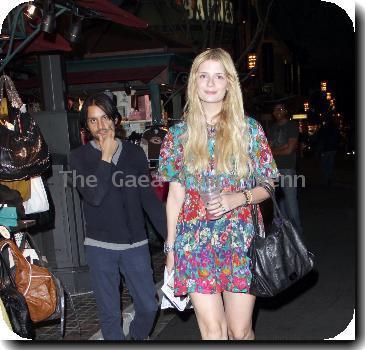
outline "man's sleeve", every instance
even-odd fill
[[[100,160],[97,163],[95,171],[87,168],[80,158],[76,156],[72,151],[70,157],[70,170],[76,173],[72,176],[72,180],[77,183],[73,183],[72,186],[76,186],[84,201],[93,206],[100,206],[103,200],[107,194],[110,186],[111,174],[112,167],[110,163]]]
[[[162,238],[166,240],[167,234],[167,226],[166,211],[163,202],[159,200],[153,188],[149,179],[148,183],[144,183],[143,186],[139,186],[139,189],[143,208],[146,213],[151,221],[154,227]],[[141,148],[137,150],[138,158],[138,162],[139,176],[147,176],[150,180],[150,176],[147,158],[142,149]]]

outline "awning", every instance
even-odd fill
[[[147,83],[163,71],[167,66],[153,66],[149,67],[123,68],[116,69],[78,72],[67,73],[67,84],[71,85],[88,84],[101,83],[131,81],[138,80]],[[21,80],[15,82],[18,89],[26,89],[39,87],[41,84],[40,79],[36,77],[30,79],[21,81]]]
[[[68,52],[72,50],[72,48],[68,41],[64,39],[61,35],[56,32],[52,34],[47,33],[43,32],[39,32],[35,37],[23,50],[22,53],[40,52],[49,51],[61,51]],[[34,30],[25,20],[25,26],[26,32],[28,36],[32,34]],[[15,40],[14,47],[13,49],[15,49],[22,44],[23,40],[19,41],[20,40]],[[7,43],[3,49],[5,53],[7,52],[9,44]]]
[[[76,0],[76,5],[85,8],[94,10],[98,12],[102,15],[107,19],[113,22],[123,25],[131,27],[140,28],[148,28],[148,23],[126,11],[122,9],[110,2],[110,0]]]
[[[148,23],[113,4],[108,0],[77,0],[76,4],[81,7],[94,10],[100,14],[102,18],[125,26],[136,28],[148,28]],[[22,53],[51,51],[62,51],[67,52],[72,50],[72,48],[67,40],[65,40],[57,31],[53,34],[50,34],[42,32],[37,35],[26,47]],[[26,29],[28,36],[35,30],[26,24]],[[17,41],[14,46],[15,48],[20,45],[22,41]],[[6,53],[8,48],[8,44],[3,49]],[[27,23],[26,19],[25,23]]]
[[[61,51],[68,52],[72,50],[72,48],[67,40],[64,39],[60,34],[56,33],[51,35],[43,32],[38,34],[34,40],[24,49],[24,53],[36,52],[49,51]]]
[[[72,50],[72,48],[69,43],[69,42],[64,39],[60,34],[55,34],[51,35],[44,33],[39,33],[31,43],[27,45],[25,49],[21,52],[24,54],[34,52],[42,52],[59,51],[68,52]],[[17,41],[14,45],[15,50],[22,42]],[[8,49],[8,42],[3,49],[6,53]]]
[[[167,66],[155,66],[153,67],[122,68],[117,69],[81,72],[75,72],[67,74],[67,83],[70,85],[83,84],[100,83],[113,82],[128,81],[139,80],[145,83],[147,83],[164,70]]]

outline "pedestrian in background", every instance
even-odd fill
[[[90,278],[96,301],[102,335],[105,340],[123,340],[124,336],[122,327],[120,285],[120,273],[124,276],[126,284],[134,303],[135,315],[130,325],[130,338],[141,340],[147,338],[152,328],[158,307],[144,218],[145,211],[162,237],[166,238],[166,217],[163,204],[157,198],[149,183],[149,172],[147,160],[142,148],[131,143],[122,141],[115,137],[115,129],[119,116],[116,106],[105,93],[98,93],[87,98],[83,105],[81,113],[83,122],[93,138],[89,143],[74,150],[70,153],[70,166],[77,174],[76,186],[83,199],[83,208],[86,224],[85,253],[90,272]],[[87,180],[91,175],[94,179],[90,185]],[[129,180],[131,185],[126,185]]]
[[[250,340],[254,339],[254,333],[252,329],[252,314],[256,297],[248,293],[252,276],[247,252],[254,235],[251,214],[251,204],[257,204],[268,198],[268,193],[261,187],[254,186],[261,181],[271,181],[279,175],[262,128],[255,120],[244,115],[242,95],[237,72],[230,56],[226,51],[218,48],[206,50],[195,58],[189,76],[187,91],[187,102],[185,108],[185,121],[170,128],[164,140],[160,153],[159,173],[162,180],[170,182],[167,204],[168,237],[165,243],[166,265],[168,272],[174,271],[174,291],[176,296],[190,295],[196,315],[202,339],[207,340],[211,339]],[[205,204],[200,194],[202,185],[209,176],[215,178],[220,188],[220,196]],[[263,220],[259,214],[261,227]]]
[[[293,223],[299,234],[302,234],[302,228],[299,211],[297,195],[297,188],[298,184],[296,174],[296,161],[299,130],[298,124],[294,121],[289,120],[288,110],[285,104],[279,103],[274,106],[273,111],[273,116],[274,120],[268,130],[268,140],[276,163],[280,173],[279,186],[277,190],[277,197],[282,214]]]
[[[322,184],[325,186],[331,186],[333,181],[333,172],[336,154],[339,146],[341,136],[339,131],[336,125],[331,116],[327,116],[326,120],[319,130],[317,135],[318,139],[317,147],[320,158],[321,167],[322,173]]]

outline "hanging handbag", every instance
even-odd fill
[[[27,201],[30,198],[31,194],[31,183],[30,179],[26,179],[28,180],[8,181],[0,181],[0,184],[4,185],[11,189],[15,190],[19,192],[21,196],[23,201]]]
[[[9,227],[13,227],[17,226],[17,220],[18,216],[17,215],[16,208],[14,207],[5,207],[2,205],[0,205],[0,225],[2,226]]]
[[[37,176],[31,178],[31,195],[29,200],[22,202],[25,210],[25,214],[32,214],[37,213],[44,212],[49,210],[49,204],[46,191],[41,177]]]
[[[31,319],[33,322],[37,322],[45,320],[55,312],[57,300],[56,287],[51,274],[47,268],[34,265],[28,262],[24,257],[22,253],[13,241],[9,239],[0,240],[0,252],[5,246],[9,246],[15,265],[15,284],[19,292],[21,292],[25,298],[29,309]]]
[[[67,289],[63,284],[60,279],[50,272],[52,276],[56,289],[56,295],[57,295],[55,311],[46,319],[42,321],[56,320],[59,319],[60,321],[60,338],[64,337],[65,329],[65,307],[66,295],[69,298],[71,307],[78,323],[78,328],[81,337],[81,331],[80,322],[77,314],[72,300],[71,295]],[[33,250],[35,254],[31,254],[37,257],[37,259],[33,260],[33,264],[41,266],[46,267],[40,251],[36,244],[28,232],[23,232],[21,240],[19,242],[19,249],[23,254],[27,250]]]
[[[11,322],[10,321],[9,317],[2,300],[0,296],[0,313],[6,326],[11,330],[12,330]],[[1,294],[1,290],[0,292]],[[0,321],[1,323],[1,319]],[[1,328],[1,324],[0,326]]]
[[[3,303],[11,324],[12,329],[15,333],[24,338],[32,339],[34,338],[34,334],[28,306],[24,297],[17,289],[9,267],[7,263],[0,252],[0,297]]]
[[[0,207],[5,204],[9,207],[16,207],[18,218],[23,218],[25,214],[23,204],[23,200],[19,192],[4,185],[0,184]]]
[[[259,297],[272,297],[286,289],[295,283],[313,269],[314,261],[314,255],[307,250],[298,233],[290,221],[283,217],[281,213],[275,197],[274,190],[270,184],[266,183],[258,184],[267,190],[273,202],[274,212],[274,217],[266,235],[264,232],[261,236],[258,221],[258,210],[257,205],[252,205],[252,211],[251,211],[255,233],[250,246],[248,253],[251,263],[252,278],[249,293]]]
[[[14,130],[10,130],[5,125],[0,125],[0,180],[20,180],[29,178],[33,176],[38,176],[48,169],[50,162],[50,157],[48,147],[43,137],[39,128],[31,116],[27,113],[22,111],[24,106],[19,96],[11,79],[5,75],[0,76],[0,101],[3,97],[4,85],[9,99],[12,105],[16,110],[17,114],[14,120]]]

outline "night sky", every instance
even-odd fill
[[[270,20],[273,27],[295,52],[302,67],[303,94],[307,94],[311,90],[319,88],[319,81],[324,80],[329,80],[329,89],[333,92],[338,110],[345,113],[345,118],[355,119],[355,69],[356,65],[355,38],[351,21],[344,10],[334,4],[318,0],[274,0]]]

